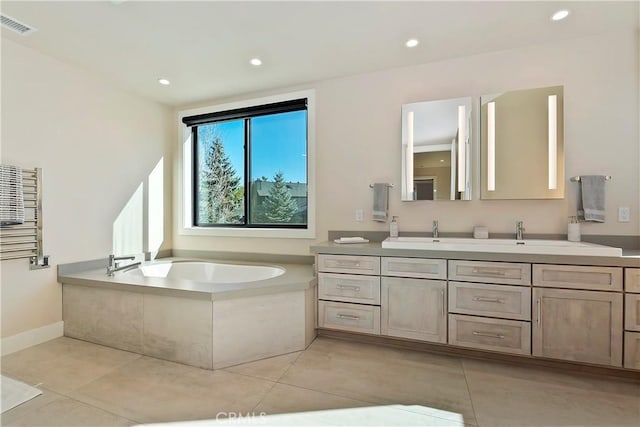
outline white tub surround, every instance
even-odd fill
[[[302,350],[308,346],[315,336],[315,282],[310,265],[291,264],[261,265],[223,261],[214,263],[173,258],[143,265],[142,268],[119,272],[110,278],[104,268],[74,273],[59,274],[58,280],[63,284],[63,317],[65,321],[65,335],[125,350],[208,369],[214,369]],[[221,272],[216,282],[173,277],[196,273],[195,279],[207,279],[206,274],[216,269]],[[231,272],[237,273],[234,277],[224,276]]]

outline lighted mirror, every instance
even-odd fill
[[[470,145],[472,98],[461,98],[404,104],[402,109],[402,201],[427,200],[471,200]]]
[[[481,199],[564,199],[564,152],[563,129],[563,86],[550,87],[512,91],[499,94],[481,96]]]

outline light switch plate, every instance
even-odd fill
[[[365,221],[364,220],[364,213],[363,209],[357,209],[355,212],[355,220],[359,222]]]
[[[619,207],[618,210],[618,222],[630,222],[630,208],[628,207]]]

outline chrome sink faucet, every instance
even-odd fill
[[[517,221],[516,226],[516,240],[524,240],[524,233],[525,229],[523,223],[523,221]]]
[[[432,229],[432,234],[433,238],[438,238],[439,236],[438,224],[438,220],[434,220],[433,222]]]
[[[128,264],[120,267],[118,261],[125,260],[134,260],[136,256],[125,256],[117,257],[113,254],[110,254],[108,258],[107,273],[108,276],[113,276],[115,272],[129,268],[137,266],[141,264],[141,262],[137,262]]]

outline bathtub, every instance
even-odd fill
[[[181,279],[215,284],[228,283],[248,283],[271,279],[282,275],[287,271],[282,267],[248,264],[228,264],[216,262],[204,261],[172,261],[170,262],[160,262],[148,264],[144,264],[134,269],[122,271],[124,275],[144,277],[162,278],[169,279]]]
[[[216,369],[302,350],[308,346],[315,337],[315,300],[316,284],[311,265],[291,264],[240,263],[228,261],[172,258],[142,264],[136,268],[122,270],[108,277],[104,268],[82,271],[59,270],[58,280],[63,286],[63,310],[64,332],[66,336],[163,359],[209,369]]]

